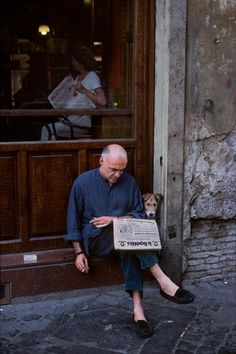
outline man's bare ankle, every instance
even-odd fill
[[[134,316],[134,319],[135,322],[142,320],[146,321],[147,322],[146,318],[144,314],[134,314],[133,318]]]
[[[163,282],[162,284],[160,284],[161,289],[166,293],[171,296],[174,296],[176,292],[179,287],[174,283],[171,281],[167,282]]]

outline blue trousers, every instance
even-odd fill
[[[142,295],[143,291],[143,282],[142,271],[149,268],[159,262],[158,261],[157,257],[152,253],[148,251],[117,251],[121,262],[121,265],[125,280],[125,290],[132,296],[132,291],[139,291]],[[89,239],[89,255],[92,255],[102,257],[109,257],[114,252],[113,232],[112,227],[106,227],[99,236],[93,237]]]

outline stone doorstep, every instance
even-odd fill
[[[21,268],[44,265],[48,264],[63,263],[67,263],[73,261],[74,253],[73,248],[64,248],[60,249],[56,249],[41,251],[22,252],[18,253],[12,253],[4,254],[0,255],[0,259],[1,269],[3,270],[15,268]]]
[[[6,285],[8,293],[10,293],[10,299],[21,296],[28,296],[54,292],[81,289],[111,285],[120,284],[124,282],[122,273],[118,257],[114,256],[106,258],[91,257],[89,262],[90,270],[88,274],[83,274],[78,271],[74,264],[74,249],[60,249],[35,252],[1,255],[1,287]],[[148,280],[150,279],[149,273],[145,271],[144,278]]]

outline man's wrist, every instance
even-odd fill
[[[82,251],[77,252],[75,253],[75,257],[77,257],[79,255],[85,253]]]

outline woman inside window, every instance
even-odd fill
[[[86,47],[82,47],[82,46],[73,51],[71,65],[72,63],[72,71],[53,91],[48,98],[53,107],[59,109],[63,108],[74,109],[88,108],[92,109],[98,106],[105,106],[107,102],[106,97],[102,88],[100,79],[95,71],[96,64],[92,52]],[[73,132],[73,137],[77,138],[91,133],[91,117],[88,115],[77,116],[79,115],[68,116],[66,120],[62,119],[49,128],[54,129],[55,139],[60,138],[71,138],[71,127]],[[43,128],[42,133],[42,140],[48,140],[48,133],[46,128]]]

